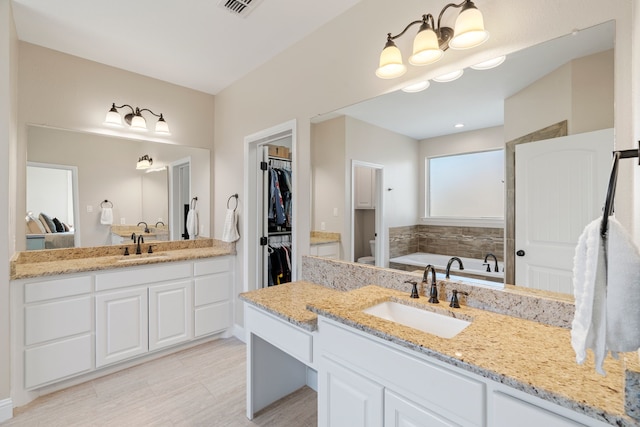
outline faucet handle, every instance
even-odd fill
[[[130,248],[126,247],[124,249],[124,256],[128,256],[130,255],[129,253],[129,249]]]
[[[452,289],[452,295],[451,299],[450,304],[449,306],[453,308],[460,308],[459,302],[458,299],[458,293],[468,296],[470,294],[467,292],[463,291],[459,291],[454,289],[453,291]]]
[[[403,283],[408,283],[413,285],[413,286],[410,297],[413,298],[419,298],[419,296],[417,288],[417,283],[416,281],[412,281],[408,280]]]
[[[149,245],[147,253],[150,254],[154,253],[153,252],[153,249],[152,249],[154,245]]]

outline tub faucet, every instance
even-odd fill
[[[138,223],[137,226],[141,226],[139,225],[144,224],[144,231],[145,233],[149,233],[150,231],[148,227],[148,224],[146,222],[142,221]]]
[[[494,261],[494,270],[495,272],[499,272],[499,270],[497,258],[494,254],[490,253],[489,253],[485,256],[484,260],[484,264],[485,262],[486,264],[489,257],[493,257]],[[486,271],[490,271],[489,267]]]
[[[141,243],[144,243],[144,239],[142,235],[138,235],[137,238],[137,244],[136,251],[136,255],[140,255],[142,254],[141,247]]]
[[[450,272],[451,266],[454,261],[457,261],[459,266],[459,270],[464,270],[463,264],[460,258],[456,257],[452,257],[448,262],[446,269],[446,279],[449,279],[450,277]]]
[[[427,283],[429,271],[431,272],[431,277],[432,277],[430,290],[429,294],[430,298],[429,299],[429,303],[435,303],[435,304],[439,303],[438,297],[438,293],[436,281],[436,272],[434,266],[430,264],[425,267],[423,275],[423,283]]]

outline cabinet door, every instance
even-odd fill
[[[140,355],[148,351],[148,323],[147,300],[147,287],[137,289],[104,293],[96,296],[96,368]]]
[[[151,351],[185,341],[192,337],[191,284],[190,280],[175,283],[153,286],[149,287],[149,350]]]
[[[449,427],[458,426],[458,424],[452,422],[388,390],[385,390],[384,399],[384,427]]]
[[[375,208],[375,169],[367,167],[355,166],[355,209],[371,209]]]
[[[319,402],[318,425],[325,427],[375,427],[383,425],[383,387],[323,356],[320,361],[319,392]]]

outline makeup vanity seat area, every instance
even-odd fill
[[[110,367],[109,373],[115,370],[112,365],[142,357],[146,355],[182,345],[209,336],[226,332],[231,325],[231,297],[233,286],[233,256],[218,256],[210,258],[145,265],[135,265],[119,268],[16,280],[11,282],[14,406],[21,406],[39,395],[31,391],[82,375]]]

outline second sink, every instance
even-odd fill
[[[448,316],[436,313],[426,310],[391,301],[387,301],[363,310],[363,312],[380,318],[388,320],[425,332],[444,338],[452,338],[458,334],[472,323],[471,322]]]

